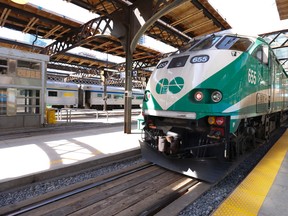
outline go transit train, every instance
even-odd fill
[[[186,175],[214,182],[218,174],[231,161],[255,146],[257,139],[268,140],[270,132],[277,127],[287,119],[288,101],[288,89],[287,74],[269,46],[262,38],[235,34],[230,31],[224,31],[196,38],[184,47],[168,57],[161,60],[152,74],[144,94],[143,110],[144,122],[143,136],[140,142],[143,157],[159,165]]]

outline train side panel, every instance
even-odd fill
[[[47,84],[46,103],[47,105],[51,105],[53,107],[63,108],[64,107],[78,107],[78,85],[76,84],[70,83],[52,82],[48,81]]]

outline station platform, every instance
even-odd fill
[[[92,122],[96,124],[95,128],[82,129],[81,127],[76,130],[70,131],[65,131],[64,127],[55,133],[52,130],[46,133],[40,135],[16,138],[0,139],[0,184],[20,178],[38,173],[46,172],[48,170],[53,170],[101,158],[115,155],[126,151],[130,151],[135,149],[139,149],[139,140],[141,136],[141,130],[137,128],[136,124],[137,116],[132,116],[131,134],[124,134],[123,117],[96,118],[84,118],[72,121],[77,123]],[[34,132],[32,130],[30,134]]]
[[[287,129],[281,137],[273,146],[265,156],[250,173],[218,208],[212,215],[215,216],[225,216],[229,215],[238,216],[249,216],[255,215],[262,216],[281,216],[288,215],[287,207],[288,195],[288,131]]]

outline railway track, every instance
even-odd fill
[[[175,209],[178,208],[179,212],[195,200],[212,186],[192,179],[177,173],[174,173],[153,165],[143,162],[118,171],[101,176],[52,192],[37,197],[32,199],[0,208],[0,215],[88,215],[145,215],[155,215],[159,216],[174,215],[178,215]]]
[[[12,206],[8,206],[2,209],[1,215],[7,215],[11,216],[16,215],[81,215],[126,215],[153,215],[187,192],[192,187],[199,181],[187,177],[147,163],[142,163],[121,171],[94,179],[87,182],[75,185],[68,188],[44,195],[35,198]]]

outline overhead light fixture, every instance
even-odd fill
[[[19,4],[27,4],[29,0],[10,0],[13,2]]]

